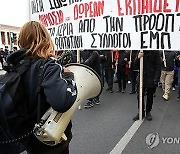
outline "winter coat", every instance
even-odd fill
[[[67,111],[72,106],[75,101],[77,95],[76,86],[74,82],[70,79],[63,78],[63,70],[61,65],[57,64],[56,61],[50,58],[46,60],[41,58],[37,58],[33,64],[32,63],[30,67],[22,76],[22,81],[28,102],[28,112],[29,114],[27,118],[22,120],[18,125],[16,121],[9,127],[15,127],[20,131],[16,134],[12,134],[16,137],[23,135],[31,131],[37,122],[37,102],[38,96],[37,89],[39,82],[39,78],[38,76],[39,74],[40,67],[43,63],[43,71],[41,89],[42,89],[41,94],[41,118],[45,112],[51,107],[58,112],[63,113]],[[44,152],[50,150],[53,146],[48,146],[39,141],[33,134],[21,141],[21,143],[25,146],[28,151],[35,152]],[[23,51],[20,50],[7,57],[7,62],[15,65],[24,59],[26,56]],[[68,138],[68,142],[62,142],[56,145],[61,150],[67,146],[72,136],[71,131],[71,121],[65,131],[65,133]]]
[[[139,50],[132,50],[131,61],[131,65],[130,70],[133,71],[133,70],[137,70],[137,69],[134,65],[134,61],[137,55],[137,52],[139,52]]]
[[[175,66],[179,68],[180,68],[180,61],[178,57],[180,56],[180,51],[177,51],[176,53],[175,62]],[[179,69],[178,68],[178,70],[179,70]]]
[[[112,61],[112,55],[110,51],[108,50],[104,50],[103,53],[105,57],[104,68],[107,69],[112,69],[113,62]]]
[[[94,70],[95,70],[98,75],[100,76],[101,72],[100,74],[100,56],[98,52],[94,50],[85,50],[81,52],[81,55],[83,60],[83,64],[84,64],[90,67]]]
[[[174,63],[176,55],[175,51],[164,50],[166,51],[164,51],[165,55],[166,63],[166,67],[164,66],[164,62],[162,62],[162,70],[165,71],[173,71],[174,69]],[[163,53],[161,53],[161,57],[163,60]]]
[[[124,50],[123,50],[119,51],[118,63],[117,68],[117,69],[125,72],[126,70],[126,64],[128,63],[129,53]],[[127,59],[125,62],[125,57]]]
[[[143,63],[143,86],[148,88],[152,88],[157,85],[158,81],[159,82],[161,71],[161,63],[160,52],[156,50],[144,50]],[[134,63],[137,69],[140,65],[140,59],[138,57],[138,53],[140,52],[138,52],[136,57],[134,61]],[[137,82],[139,83],[139,80],[140,78],[138,74],[138,79],[137,79],[138,81]]]

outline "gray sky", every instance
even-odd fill
[[[29,20],[29,0],[0,0],[0,24],[3,24],[8,25],[21,27],[23,24]]]

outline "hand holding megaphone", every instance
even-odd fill
[[[76,100],[72,107],[67,111],[64,113],[59,113],[51,108],[45,113],[41,119],[43,122],[35,133],[35,135],[39,140],[45,144],[52,146],[53,146],[59,143],[63,140],[66,140],[66,136],[65,136],[64,132],[72,117],[74,113],[80,104],[84,101],[88,99],[93,98],[99,95],[102,91],[102,86],[101,79],[97,73],[91,68],[85,65],[76,63],[74,64],[70,64],[64,69],[64,73],[69,75],[69,74],[73,73],[74,75],[74,80],[76,84],[78,93]]]

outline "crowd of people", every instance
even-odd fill
[[[107,87],[105,90],[111,93],[115,92],[122,93],[126,93],[126,87],[127,83],[131,83],[131,91],[129,91],[129,94],[137,94],[137,101],[139,105],[139,74],[140,58],[144,56],[143,71],[143,89],[142,93],[143,99],[142,98],[143,106],[143,111],[142,116],[148,120],[152,120],[151,110],[153,103],[153,98],[155,95],[157,87],[162,87],[163,95],[162,93],[162,98],[167,102],[170,98],[170,94],[171,90],[178,89],[178,93],[177,100],[180,100],[180,71],[178,71],[180,64],[180,51],[170,51],[166,50],[162,51],[154,50],[144,50],[143,52],[138,50],[96,50],[98,51],[92,50],[85,50],[81,52],[81,63],[82,63],[91,67],[101,76],[103,88],[107,83]],[[92,108],[95,104],[99,105],[100,101],[99,97],[88,101],[84,108]],[[137,121],[139,118],[139,113],[132,119]],[[114,90],[114,84],[117,83],[118,89]],[[146,106],[144,100],[144,96],[147,96]],[[73,51],[73,55],[76,56],[76,52]]]
[[[17,49],[17,47],[15,46],[11,49],[13,50],[9,50],[8,47],[4,47],[6,48],[4,50],[1,46],[0,51],[0,61],[2,69],[4,69],[4,64],[5,66],[7,56],[16,51]]]
[[[162,87],[163,92],[162,97],[167,102],[170,98],[170,94],[171,90],[177,89],[178,93],[177,100],[180,100],[180,73],[179,69],[180,65],[180,51],[172,51],[166,50],[162,51],[154,50],[155,51],[149,50],[144,50],[143,56],[141,55],[142,53],[138,50],[84,50],[80,51],[81,57],[80,63],[87,65],[96,71],[101,78],[102,83],[103,87],[107,84],[107,88],[105,90],[111,93],[115,92],[122,93],[126,93],[126,87],[127,83],[131,83],[131,90],[128,94],[137,94],[137,98],[139,98],[139,60],[141,56],[145,58],[144,66],[144,70],[143,95],[147,96],[148,100],[147,101],[146,108],[143,112],[143,117],[147,116],[144,112],[148,112],[148,116],[152,107],[153,101],[153,95],[155,97],[156,87]],[[77,63],[77,53],[76,49],[71,51],[56,51],[56,55],[58,58],[60,64],[65,65],[69,63]],[[15,47],[11,52],[6,49],[4,52],[2,48],[0,50],[0,59],[2,67],[4,66],[6,59],[7,55],[17,50]],[[92,108],[95,104],[99,106],[100,102],[99,96],[95,98],[88,100],[87,104],[83,107],[87,109]],[[114,90],[114,85],[116,82],[118,86],[118,89]],[[138,119],[138,115],[132,119],[137,120]],[[152,119],[151,115],[146,119]],[[154,56],[155,52],[158,55]],[[143,103],[144,105],[144,98]]]

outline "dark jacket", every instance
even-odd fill
[[[155,86],[159,82],[161,71],[161,63],[160,52],[156,50],[144,50],[143,65],[143,86],[149,88],[151,88]],[[134,61],[134,63],[138,69],[139,65],[140,67],[140,59],[138,57],[138,53],[140,52],[138,52],[136,57]],[[139,75],[138,77],[138,84],[139,82]]]
[[[132,50],[131,62],[130,71],[137,70],[137,69],[134,65],[134,61],[137,55],[137,52],[139,52],[139,50]]]
[[[83,64],[84,64],[90,67],[97,72],[97,73],[100,77],[101,72],[100,74],[100,56],[98,52],[94,50],[85,50],[81,52],[81,55],[83,60]]]
[[[165,68],[163,61],[162,64],[162,70],[165,71],[173,71],[174,69],[174,64],[176,55],[175,51],[173,51],[165,50],[164,52],[165,54],[166,62],[166,66]],[[163,53],[161,53],[161,57],[163,60]]]
[[[117,69],[119,70],[126,71],[126,64],[128,63],[129,53],[124,50],[120,50],[122,51],[119,51],[119,55]],[[125,57],[127,59],[125,62]]]
[[[177,51],[176,53],[177,55],[175,59],[175,65],[178,67],[180,67],[180,61],[178,57],[180,56],[180,51]]]
[[[99,53],[100,59],[100,65],[101,63],[104,67],[105,60],[104,51],[107,51],[105,50],[98,50],[97,52]]]
[[[30,67],[22,76],[22,80],[24,88],[28,102],[28,111],[29,115],[27,119],[21,120],[21,124],[16,124],[19,117],[9,126],[15,127],[20,131],[13,135],[17,136],[23,135],[27,132],[31,131],[37,121],[37,101],[38,97],[37,90],[39,79],[38,75],[39,75],[40,66],[45,62],[43,70],[42,82],[41,87],[42,87],[41,96],[41,118],[50,106],[55,110],[62,113],[66,112],[72,106],[75,101],[77,95],[76,86],[73,84],[71,79],[66,79],[62,77],[63,70],[61,65],[57,64],[56,61],[50,58],[46,60],[46,61],[40,58],[35,60],[35,61]],[[47,151],[53,147],[45,145],[37,139],[34,135],[30,135],[29,137],[25,138],[22,142],[25,146],[27,150],[34,152],[39,152]],[[10,63],[14,64],[14,65],[25,58],[26,56],[23,51],[17,51],[8,57],[7,60]],[[65,131],[66,136],[69,138],[68,143],[71,138],[71,124],[70,122]],[[67,142],[62,142],[58,145],[60,150],[63,150],[63,146]],[[72,91],[66,90],[70,88]]]
[[[104,68],[107,69],[112,69],[113,62],[112,59],[112,55],[110,51],[111,50],[104,50],[103,53],[105,57]]]

